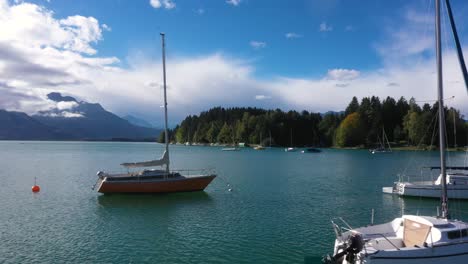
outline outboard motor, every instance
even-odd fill
[[[342,262],[342,259],[345,255],[347,263],[355,263],[356,259],[356,254],[360,252],[363,248],[365,243],[362,237],[359,233],[352,233],[348,238],[344,244],[343,243],[344,250],[343,250],[332,257],[328,255],[322,259],[322,262],[327,264],[340,263]]]

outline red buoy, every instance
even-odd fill
[[[35,176],[34,181],[34,185],[32,187],[32,192],[35,193],[36,193],[40,191],[40,188],[37,184],[37,179]]]
[[[33,187],[32,185],[32,192],[36,193],[40,191],[40,187],[38,185],[34,185]]]

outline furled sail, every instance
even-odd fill
[[[169,164],[169,156],[167,151],[165,151],[161,159],[148,161],[141,162],[127,163],[123,163],[120,165],[127,167],[127,168],[144,167],[160,166]]]

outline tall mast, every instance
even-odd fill
[[[440,0],[435,1],[435,6],[436,41],[436,50],[437,72],[438,101],[439,113],[439,141],[440,155],[441,171],[442,185],[441,206],[442,212],[441,217],[449,220],[448,201],[447,197],[446,176],[446,165],[445,140],[446,136],[445,119],[444,113],[443,94],[443,87],[442,64],[441,34],[440,21]]]
[[[162,41],[162,50],[163,70],[163,77],[164,97],[164,102],[165,122],[165,151],[169,158],[169,147],[168,126],[168,117],[167,102],[166,81],[166,74],[165,53],[165,35],[164,33],[160,33]],[[166,172],[169,173],[169,159],[168,157],[166,168]]]
[[[457,144],[456,137],[457,139],[456,132],[456,117],[455,115],[456,113],[454,108],[452,112],[453,116],[454,132],[454,148],[457,148]]]
[[[271,147],[271,130],[269,130],[269,147]]]
[[[292,128],[290,128],[290,147],[292,148],[293,147],[292,142]]]

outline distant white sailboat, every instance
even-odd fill
[[[451,219],[449,214],[446,177],[445,133],[442,76],[442,65],[440,33],[440,0],[436,0],[436,49],[438,90],[440,151],[441,189],[441,214],[437,217],[413,215],[404,215],[387,223],[358,228],[351,228],[345,221],[344,224],[349,228],[343,233],[343,228],[332,222],[336,235],[333,255],[325,257],[322,262],[326,263],[355,264],[384,264],[388,263],[395,264],[399,263],[420,264],[436,263],[459,264],[468,264],[468,223]],[[448,13],[453,22],[449,1],[446,0]],[[455,26],[452,22],[452,28],[456,36]],[[464,70],[464,76],[468,76]]]
[[[254,146],[254,148],[252,149],[257,150],[265,150],[265,147],[263,145],[262,134],[260,134],[260,141],[258,145]]]
[[[225,151],[239,151],[240,149],[236,147],[226,147],[228,148],[223,148],[220,150]]]
[[[293,140],[292,129],[290,129],[290,147],[286,148],[285,147],[285,152],[293,152],[297,151],[297,149],[293,147]]]
[[[385,130],[386,129],[382,128],[382,140],[379,139],[380,143],[380,147],[375,149],[371,149],[370,151],[372,154],[385,153],[391,153],[392,151],[390,144],[386,135]],[[385,143],[387,143],[388,147],[389,148],[386,148]]]

